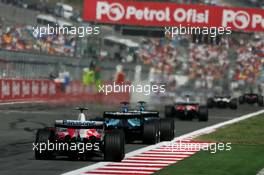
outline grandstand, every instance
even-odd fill
[[[113,80],[113,76],[109,76],[109,72],[115,73],[115,67],[104,65],[114,61],[116,65],[131,62],[134,67],[126,68],[129,81],[133,81],[133,70],[137,64],[143,66],[145,73],[141,80],[144,81],[150,81],[160,83],[166,81],[168,85],[173,84],[177,85],[177,77],[183,77],[188,80],[183,86],[209,90],[217,87],[224,89],[231,86],[231,90],[242,89],[252,84],[263,85],[263,69],[264,37],[259,33],[252,33],[234,32],[232,35],[223,37],[218,45],[214,45],[209,43],[196,43],[192,42],[192,36],[188,35],[181,35],[172,38],[168,37],[152,36],[132,36],[122,35],[119,30],[114,30],[121,26],[109,25],[101,25],[102,35],[89,37],[81,39],[77,37],[68,35],[48,35],[41,37],[33,34],[32,29],[38,22],[36,17],[44,13],[42,16],[53,16],[55,20],[63,20],[67,23],[78,26],[93,25],[99,25],[85,22],[77,22],[72,19],[64,19],[55,15],[53,11],[43,11],[25,7],[25,5],[3,1],[0,5],[0,11],[8,6],[12,7],[11,12],[15,12],[15,18],[12,19],[6,16],[2,17],[0,21],[0,52],[4,52],[4,59],[14,56],[10,53],[16,52],[17,58],[20,54],[40,54],[39,58],[50,57],[46,60],[50,61],[54,57],[77,60],[86,60],[85,64],[78,68],[78,73],[72,73],[75,71],[70,69],[72,79],[81,80],[82,68],[89,67],[90,62],[95,62],[102,67],[107,67],[112,70],[104,74],[103,79],[108,80]],[[185,1],[180,0],[168,2],[183,3],[194,3],[216,5],[222,1],[199,1],[193,0]],[[20,69],[17,74],[5,73],[11,71],[8,65],[2,66],[2,77],[16,78],[21,73]],[[28,14],[35,14],[29,18],[29,22],[23,22],[19,16],[28,16]],[[77,9],[77,13],[81,13],[77,3],[77,7],[75,3],[71,4]],[[17,65],[13,70],[23,67],[23,62],[21,66]],[[59,66],[62,71],[70,71],[64,70],[66,66]],[[35,78],[39,78],[41,73],[37,73]],[[137,27],[131,27],[135,30],[141,30]],[[55,67],[50,72],[56,72]],[[63,61],[57,63],[64,65]],[[51,5],[48,3],[46,9]],[[52,1],[53,4],[58,1]],[[32,75],[27,77],[32,78]]]

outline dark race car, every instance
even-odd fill
[[[200,105],[198,102],[191,102],[189,96],[187,96],[185,101],[181,102],[176,102],[172,105],[166,105],[165,108],[165,117],[168,118],[174,118],[174,117],[178,118],[182,120],[191,120],[195,118],[198,118],[199,121],[208,121],[208,110],[207,106]]]
[[[233,98],[230,96],[215,96],[212,98],[208,98],[207,100],[207,104],[208,108],[218,107],[219,108],[226,108],[237,109],[237,105],[238,101],[237,98]]]
[[[158,117],[160,129],[160,140],[163,141],[169,141],[173,139],[175,135],[175,124],[173,119],[159,118],[159,113],[158,111],[154,111],[146,110],[145,105],[146,102],[142,101],[140,101],[138,102],[139,106],[139,110],[134,110],[137,112],[141,112],[145,120],[157,120],[156,116],[157,117]],[[133,112],[132,110],[131,112]],[[153,118],[154,117],[156,118]]]
[[[246,103],[251,104],[258,104],[259,106],[263,106],[264,102],[263,104],[263,96],[261,94],[253,93],[252,89],[249,93],[246,93],[239,97],[239,103],[242,104]]]
[[[58,156],[66,156],[73,160],[80,160],[78,159],[87,160],[93,157],[103,157],[107,161],[115,161],[120,162],[124,157],[124,144],[125,146],[124,134],[120,131],[105,131],[105,125],[103,121],[89,121],[85,120],[85,116],[83,112],[86,108],[77,108],[81,111],[79,115],[78,120],[55,120],[55,127],[44,128],[37,131],[36,137],[34,145],[35,157],[37,159],[54,159]]]
[[[165,140],[171,140],[174,136],[174,123],[168,120],[164,120],[160,121],[159,118],[159,112],[155,111],[145,111],[145,109],[142,102],[139,110],[129,110],[128,103],[123,101],[122,111],[110,111],[104,112],[104,117],[106,124],[107,129],[112,130],[120,130],[124,131],[126,140],[129,143],[135,141],[142,141],[146,144],[152,144],[159,143],[160,139]],[[166,133],[166,136],[160,134],[162,128],[162,132]],[[166,125],[170,130],[167,129],[165,130],[163,125]]]

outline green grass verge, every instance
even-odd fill
[[[197,140],[209,141],[222,142],[230,142],[233,144],[264,144],[264,115],[258,115],[258,116],[236,123],[217,129],[216,132],[215,132],[198,137]]]
[[[222,142],[226,143],[231,142],[232,149],[229,151],[217,151],[214,155],[208,151],[201,151],[197,153],[193,156],[186,159],[170,166],[154,174],[157,175],[223,175],[256,175],[258,171],[264,168],[264,115],[260,115],[255,117],[233,124],[218,129],[214,132],[209,134],[198,137],[197,140],[207,141]]]
[[[233,145],[231,151],[227,151],[219,152],[215,154],[212,154],[207,151],[203,151],[199,152],[193,156],[185,160],[170,166],[154,174],[157,175],[256,175],[258,171],[264,167],[264,151],[263,145]]]

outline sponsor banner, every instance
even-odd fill
[[[52,82],[54,81],[49,81],[49,91],[48,89],[49,93],[48,96],[53,96],[57,95],[61,93],[60,86],[59,84],[59,89],[57,89],[56,83]]]
[[[12,91],[11,95],[12,93],[12,98],[21,98],[22,92],[22,81],[20,80],[14,80],[10,83],[12,83],[11,87]]]
[[[84,88],[85,88],[83,84],[82,83],[77,81],[74,81],[72,82],[67,86],[65,92],[67,93],[65,94],[74,95],[80,95],[84,93]]]
[[[32,92],[31,94],[32,90],[32,81],[30,80],[22,80],[22,91],[21,98],[27,99],[25,98],[31,98],[32,96]]]
[[[128,1],[120,0],[84,0],[84,11],[83,16],[84,20],[99,23],[104,23],[128,25],[143,26],[179,26],[179,25],[187,27],[229,27],[233,30],[252,31],[264,31],[264,10],[260,9],[246,8],[240,8],[222,7],[202,5],[188,5],[171,3],[149,2]]]
[[[11,99],[12,97],[12,81],[10,80],[0,80],[0,90],[1,88],[0,95],[0,99]]]
[[[49,94],[49,82],[51,81],[47,80],[43,80],[41,81],[40,90],[40,97],[47,97]]]
[[[33,80],[32,83],[32,94],[31,92],[33,98],[34,97],[40,97],[40,92],[41,86],[40,88],[41,82],[41,80]]]
[[[1,79],[0,82],[0,101],[24,100],[44,98],[51,97],[52,95],[56,95],[56,91],[53,90],[53,92],[49,94],[49,89],[52,89],[52,85],[54,85],[54,83],[48,80],[19,80],[5,79]]]
[[[66,104],[65,99],[69,100],[71,99],[77,101],[99,102],[112,104],[113,103],[120,103],[120,101],[129,101],[130,97],[129,93],[114,93],[109,96],[105,96],[97,92],[95,86],[84,86],[81,82],[77,81],[73,81],[64,88],[62,84],[47,80],[22,80],[4,79],[0,79],[0,102],[21,101],[28,101],[37,99],[38,100],[58,100],[61,98]]]

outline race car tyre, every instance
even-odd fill
[[[168,118],[172,117],[173,111],[173,106],[165,106],[165,117]]]
[[[157,143],[161,141],[160,138],[161,135],[159,134],[161,134],[160,129],[160,120],[156,119],[151,120],[156,124],[158,135],[156,143]]]
[[[35,149],[35,159],[38,160],[46,160],[53,159],[54,157],[53,152],[55,151],[53,150],[48,150],[48,142],[51,143],[53,143],[54,142],[55,132],[46,128],[42,129],[38,129],[36,134],[35,145],[38,145],[38,149]],[[45,149],[41,151],[40,148]]]
[[[72,161],[76,161],[79,160],[80,156],[79,152],[77,151],[69,151],[68,154],[68,159]]]
[[[145,122],[143,128],[144,126],[143,131],[143,142],[146,144],[154,144],[159,142],[160,138],[160,136],[159,125],[157,121],[147,121],[149,122]]]
[[[107,161],[121,162],[123,159],[125,155],[125,139],[124,134],[122,131],[118,130],[117,131],[109,132],[106,133],[104,137],[104,160]]]
[[[207,101],[207,107],[209,108],[213,108],[214,106],[214,102],[213,98],[209,98]]]
[[[263,100],[263,96],[262,95],[258,95],[258,104],[259,106],[263,106],[264,102]]]
[[[229,104],[231,109],[237,109],[237,99],[233,99],[229,102],[231,103]]]
[[[163,141],[171,141],[175,136],[175,127],[174,120],[172,119],[161,119],[160,122],[160,140]]]
[[[198,120],[201,121],[208,121],[208,108],[205,106],[201,106],[200,108],[199,106]]]
[[[245,103],[245,99],[244,96],[240,96],[239,99],[239,104],[244,104]]]
[[[75,161],[79,160],[79,153],[76,151],[70,151],[68,154],[68,159],[71,161]]]

